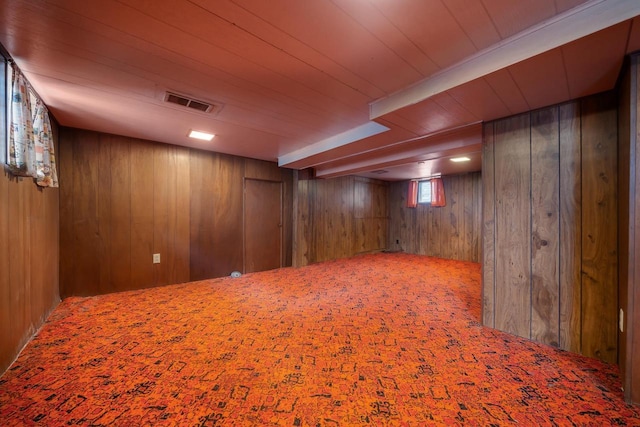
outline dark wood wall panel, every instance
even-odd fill
[[[369,180],[355,176],[354,181],[354,212],[356,240],[356,252],[360,253],[386,249],[388,232],[388,184]]]
[[[635,130],[635,122],[632,131],[631,117],[634,112],[635,104],[632,100],[631,92],[636,90],[632,86],[632,70],[635,70],[635,58],[632,58],[630,66],[623,69],[619,90],[618,117],[618,205],[618,277],[619,283],[618,292],[619,306],[624,312],[624,316],[632,315],[633,310],[629,313],[629,301],[631,277],[630,272],[634,271],[629,265],[631,254],[634,250],[632,243],[634,229],[630,226],[633,213],[631,206],[632,201],[635,197],[635,191],[631,192],[632,184],[632,177],[631,156],[636,153],[632,149],[632,134]],[[631,370],[627,363],[628,353],[630,349],[629,328],[624,325],[623,329],[617,331],[619,348],[618,361],[626,397],[628,398],[629,379],[628,374]]]
[[[295,267],[304,266],[309,264],[310,256],[309,252],[310,248],[309,236],[311,235],[311,223],[309,198],[310,194],[310,180],[303,175],[304,171],[294,171],[294,179],[295,191],[293,197],[293,205],[294,209],[293,222],[293,241],[292,252],[293,256],[292,265]]]
[[[391,183],[389,193],[389,210],[390,214],[389,225],[389,242],[388,247],[392,250],[401,250],[410,253],[418,253],[418,242],[420,238],[417,231],[417,208],[407,208],[408,181]]]
[[[282,226],[283,188],[282,181],[244,178],[244,248],[244,269],[246,273],[279,268],[283,266],[283,231]]]
[[[284,234],[289,240],[285,245],[283,266],[291,263],[291,220],[292,172],[271,163],[112,135],[66,128],[61,135],[61,201],[60,246],[61,250],[60,271],[62,296],[90,295],[150,287],[227,275],[236,270],[243,271],[243,179],[247,177],[284,182]],[[160,254],[161,262],[157,265],[152,262],[154,252]]]
[[[189,208],[192,195],[191,190],[187,191],[184,189],[190,189],[191,185],[190,180],[190,174],[186,173],[177,173],[178,170],[182,171],[190,169],[190,158],[191,152],[178,147],[176,147],[176,177],[175,181],[176,195],[175,238],[173,242],[173,270],[171,271],[168,279],[170,283],[177,283],[187,276],[191,280],[190,262],[188,263],[182,262],[183,259],[191,259],[191,245],[190,234],[191,212]]]
[[[323,180],[310,179],[299,175],[296,181],[297,194],[296,209],[296,234],[293,238],[297,245],[294,256],[297,267],[321,261],[351,256],[356,254],[386,249],[388,237],[388,212],[389,188],[387,183],[358,177],[347,177]]]
[[[204,178],[212,181],[211,192],[196,193],[192,197],[211,197],[213,201],[213,211],[201,213],[206,217],[210,217],[212,221],[212,234],[200,236],[200,240],[206,238],[213,241],[213,251],[205,259],[204,264],[210,264],[213,268],[208,277],[226,276],[235,271],[245,272],[243,265],[243,178],[245,174],[245,164],[247,160],[238,157],[220,154],[214,154],[213,159],[213,169],[211,174],[207,174]]]
[[[107,164],[101,164],[100,168],[105,176],[105,182],[110,182],[108,195],[110,203],[109,209],[105,214],[105,218],[111,218],[103,235],[110,236],[108,250],[103,266],[109,273],[108,281],[101,286],[101,293],[111,292],[111,283],[120,283],[125,284],[131,281],[132,274],[131,241],[132,226],[131,219],[132,201],[130,192],[131,186],[131,154],[129,141],[118,138],[104,136],[109,141],[101,146],[110,150],[109,156],[105,156],[101,161],[107,161]],[[108,222],[104,221],[105,227]]]
[[[189,210],[183,207],[189,206],[190,193],[184,190],[189,188],[189,174],[184,172],[189,170],[189,151],[181,147],[156,145],[154,149],[154,196],[153,200],[154,212],[154,220],[157,225],[154,229],[153,248],[152,253],[161,253],[161,263],[153,265],[154,286],[180,282],[189,276],[189,264],[181,261],[190,258],[189,223]]]
[[[339,179],[315,180],[315,197],[311,202],[314,210],[311,242],[314,246],[312,262],[320,261],[351,256],[354,252],[355,240],[353,209],[353,177]]]
[[[200,196],[190,198],[190,279],[195,280],[200,280],[214,274],[212,270],[212,260],[207,259],[207,254],[212,254],[214,250],[213,239],[208,237],[214,235],[214,231],[212,217],[214,212],[213,183],[212,175],[213,167],[213,157],[204,152],[196,151],[190,155],[190,184],[189,189],[190,193],[198,195],[210,195],[206,197]],[[234,251],[231,247],[230,253]]]
[[[282,266],[288,266],[292,265],[293,230],[292,222],[293,208],[293,195],[294,191],[293,184],[293,171],[288,169],[278,168],[275,163],[249,159],[245,159],[244,174],[244,178],[282,182],[283,184],[282,188],[283,214],[284,221],[283,226],[283,253]]]
[[[636,404],[640,404],[640,195],[640,92],[639,88],[640,76],[640,56],[634,55],[631,60],[631,76],[633,84],[631,84],[630,132],[629,151],[629,185],[628,220],[629,228],[624,231],[628,234],[629,243],[626,249],[628,253],[627,276],[626,284],[627,290],[626,321],[625,320],[627,338],[626,367],[624,378],[625,396],[627,400]]]
[[[618,296],[620,309],[624,312],[622,330],[618,330],[619,352],[619,362],[625,398],[630,403],[640,404],[640,195],[640,108],[640,91],[638,87],[640,80],[640,55],[635,54],[630,57],[629,63],[625,65],[619,89],[619,104],[618,124],[619,134],[618,157],[618,193],[619,197],[618,210],[619,229],[618,237],[619,259],[618,269],[619,287]]]
[[[108,192],[101,192],[96,195],[96,202],[98,223],[98,236],[102,236],[109,235],[111,231],[111,224],[98,219],[109,217],[111,205]],[[104,260],[110,260],[110,247],[101,244],[98,248],[99,252],[97,255],[99,272],[98,287],[105,288],[110,282],[111,271],[108,261],[104,263]],[[110,160],[110,147],[107,145],[100,145],[98,155],[102,166],[95,171],[98,173],[97,179],[99,183],[107,188],[112,188],[111,183],[111,176],[103,166],[108,164]]]
[[[85,144],[75,139],[73,141],[78,148],[73,154],[74,163],[70,170],[67,165],[61,165],[60,175],[69,172],[73,174],[70,186],[75,197],[71,198],[72,202],[72,217],[61,217],[62,221],[72,220],[72,239],[70,248],[61,248],[61,257],[69,257],[73,260],[72,273],[74,280],[71,289],[67,288],[69,282],[67,277],[61,277],[61,294],[64,298],[70,292],[77,295],[83,283],[90,284],[99,288],[103,286],[99,282],[100,261],[100,241],[102,237],[99,232],[98,223],[98,189],[106,189],[100,185],[97,167],[92,166],[93,161],[99,158],[100,150],[97,143],[98,135],[92,134],[92,141]],[[69,196],[64,187],[60,187],[60,196],[64,199]],[[66,146],[61,143],[61,151],[66,150]],[[64,138],[65,132],[63,128],[61,137]]]
[[[618,121],[619,133],[618,158],[618,191],[619,199],[618,208],[619,230],[618,237],[619,259],[619,287],[618,296],[620,309],[623,313],[622,326],[618,331],[619,353],[619,362],[625,398],[629,403],[640,404],[640,196],[638,195],[640,187],[640,111],[637,107],[640,103],[640,91],[637,86],[640,79],[640,55],[632,55],[629,62],[623,71],[622,83],[619,88],[619,117]]]
[[[6,370],[22,348],[44,322],[48,315],[59,302],[59,222],[59,190],[54,188],[38,188],[33,179],[12,177],[3,167],[0,176],[0,374]],[[58,132],[54,127],[54,139]]]
[[[420,204],[415,208],[406,208],[406,201],[408,182],[393,182],[390,187],[389,206],[390,218],[388,247],[393,250],[401,250],[407,252],[445,258],[480,262],[481,212],[481,182],[480,173],[458,175],[443,177],[446,204],[443,208]]]
[[[163,226],[162,222],[156,223],[155,211],[159,208],[154,199],[156,195],[154,175],[154,164],[156,160],[154,154],[154,145],[144,141],[132,139],[130,143],[131,169],[131,179],[128,191],[131,202],[131,237],[130,241],[131,253],[131,275],[129,283],[123,284],[111,283],[111,287],[119,290],[123,285],[128,289],[148,288],[154,286],[154,266],[152,262],[154,243],[155,231]],[[104,236],[104,241],[107,245],[111,236]],[[166,198],[162,203],[167,204]],[[187,277],[180,281],[187,281]]]
[[[581,286],[577,286],[581,281],[581,268],[582,250],[581,246],[582,232],[582,201],[581,194],[582,190],[581,175],[582,164],[581,159],[581,111],[579,102],[559,105],[559,145],[560,181],[559,197],[560,203],[559,284],[560,348],[577,353],[581,353]]]
[[[189,150],[129,138],[72,129],[62,129],[61,156],[65,161],[61,170],[61,193],[70,206],[63,214],[61,224],[61,250],[69,259],[61,263],[62,295],[90,295],[150,287],[189,280],[188,269],[183,266],[189,255],[184,250],[184,230],[189,218],[183,215],[178,216],[179,207],[184,205],[184,197],[178,197],[177,182],[184,182],[188,168],[176,167],[178,157],[183,164]],[[153,253],[161,253],[161,264],[152,264]]]
[[[582,104],[582,184],[583,188],[582,201],[582,225],[583,229],[582,248],[582,349],[584,354],[597,357],[612,363],[617,363],[617,320],[618,316],[617,237],[617,105],[613,92],[605,96],[585,99]]]
[[[483,157],[484,191],[484,250],[485,254],[483,295],[484,305],[483,320],[487,325],[544,343],[614,363],[617,359],[617,174],[616,170],[617,132],[615,96],[610,93],[543,109],[486,124]],[[494,250],[495,258],[489,256]]]
[[[174,162],[175,154],[173,147],[166,148],[155,145],[153,149],[153,186],[152,202],[153,210],[153,239],[152,253],[164,254],[159,264],[152,264],[153,270],[153,286],[162,285],[165,278],[168,280],[170,270],[175,259],[173,252],[169,249],[169,241],[173,241],[175,237],[175,219],[176,203],[169,203],[169,199],[175,201],[176,195],[168,179],[172,172],[176,171]],[[171,176],[172,180],[175,183],[175,176]]]
[[[243,271],[243,234],[242,213],[243,203],[242,182],[244,174],[244,159],[232,156],[198,151],[192,151],[190,160],[191,174],[191,279],[197,280],[228,275],[233,271]]]

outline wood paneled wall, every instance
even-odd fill
[[[292,200],[292,170],[278,168],[274,163],[237,157],[228,155],[192,150],[190,158],[191,188],[191,238],[191,280],[198,280],[229,275],[233,271],[243,271],[243,179],[248,178],[284,182],[283,204],[284,232],[283,242],[284,246],[282,266],[291,266]]]
[[[22,348],[44,322],[59,300],[58,272],[59,252],[58,240],[59,236],[59,190],[55,188],[38,188],[33,179],[12,177],[2,168],[0,175],[0,374],[6,370]]]
[[[619,107],[619,147],[618,151],[619,191],[619,231],[618,235],[619,247],[619,306],[624,312],[623,330],[619,332],[619,362],[626,400],[640,405],[640,197],[638,193],[640,186],[640,108],[640,91],[637,86],[640,81],[640,55],[633,55],[625,68],[619,91],[620,96]]]
[[[427,255],[451,259],[480,262],[481,232],[481,210],[482,202],[481,177],[480,172],[453,176],[442,177],[445,190],[446,206],[440,207],[419,204],[416,208],[406,208],[408,181],[392,183],[390,187],[390,227],[388,248],[392,250],[400,250],[410,253]]]
[[[483,324],[540,342],[601,359],[613,363],[617,362],[617,302],[618,294],[617,259],[617,109],[615,94],[608,93],[488,123],[484,129],[483,164],[483,252]]]
[[[386,249],[388,230],[388,184],[385,182],[352,176],[332,179],[310,179],[302,174],[296,173],[297,178],[293,180],[297,189],[294,205],[296,210],[294,223],[295,231],[293,238],[294,244],[294,266],[302,266],[322,261],[351,256],[356,254]]]
[[[189,151],[183,148],[93,132],[64,128],[61,132],[60,167],[60,185],[61,195],[60,212],[61,254],[60,271],[62,296],[94,295],[189,281],[189,210],[184,208],[189,206]],[[152,264],[152,253],[161,253],[161,264]]]
[[[245,177],[285,181],[285,233],[291,233],[291,171],[279,168],[273,163],[230,156],[130,138],[75,129],[62,128],[60,154],[60,279],[62,296],[99,294],[164,285],[227,275],[235,270],[242,271],[243,217],[243,181]],[[153,265],[151,256],[160,252],[162,262]],[[291,251],[289,244],[282,263],[290,263]]]

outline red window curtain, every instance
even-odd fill
[[[407,207],[412,208],[416,208],[417,206],[417,197],[418,185],[417,181],[409,181],[407,199]]]
[[[441,178],[435,178],[431,180],[431,207],[444,207],[446,203],[443,183]]]

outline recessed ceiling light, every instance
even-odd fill
[[[216,135],[208,133],[192,130],[191,130],[188,136],[191,138],[203,140],[207,141],[211,141],[214,137]]]
[[[466,157],[459,157],[455,158],[451,158],[450,160],[453,162],[466,162],[471,160],[470,158]]]

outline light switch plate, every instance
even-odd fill
[[[155,264],[159,264],[160,262],[160,253],[155,253],[157,254],[153,254],[153,263]]]

